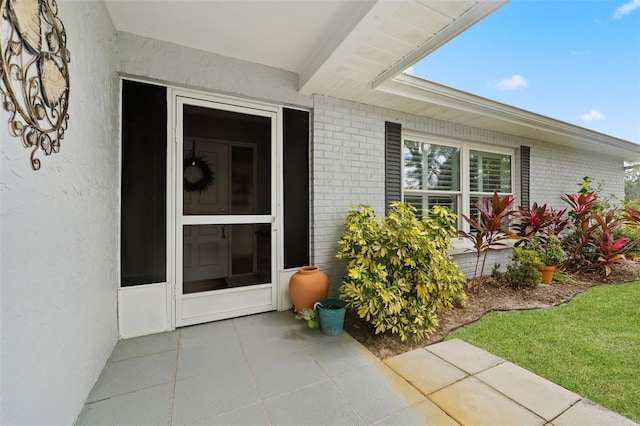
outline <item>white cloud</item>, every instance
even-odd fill
[[[404,70],[403,73],[410,75],[415,75],[414,68],[415,67],[411,66],[410,67]]]
[[[583,51],[574,51],[570,52],[570,55],[573,56],[586,56],[591,54],[591,51],[589,50],[585,50]]]
[[[589,122],[602,120],[606,118],[602,113],[592,108],[589,112],[579,117],[581,120]]]
[[[528,82],[525,78],[520,75],[514,75],[504,79],[497,84],[493,85],[492,87],[499,90],[512,90],[527,86]]]
[[[624,4],[616,9],[614,15],[614,19],[620,19],[625,15],[629,14],[630,13],[636,9],[640,8],[640,0],[632,0]]]

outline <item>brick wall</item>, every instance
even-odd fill
[[[499,251],[493,251],[488,253],[484,271],[484,275],[489,275],[493,268],[494,264],[499,264],[501,272],[505,270],[505,266],[509,263],[511,254],[511,249],[504,249]],[[454,255],[454,259],[458,264],[460,268],[467,278],[473,278],[475,271],[477,258],[475,252],[466,252],[464,253],[459,253]],[[482,266],[482,256],[478,265],[478,274],[479,276]]]
[[[591,153],[581,150],[538,142],[531,147],[531,169],[530,184],[531,202],[536,201],[540,204],[545,203],[558,208],[563,208],[567,206],[559,197],[565,193],[573,193],[578,191],[578,185],[586,175],[593,179],[593,188],[599,183],[603,184],[603,197],[613,193],[622,200],[624,196],[624,176],[623,161],[617,158]]]
[[[350,205],[363,203],[371,205],[381,215],[384,211],[384,121],[400,122],[404,131],[419,132],[466,142],[514,148],[524,145],[531,147],[531,201],[548,202],[559,207],[563,203],[558,199],[561,193],[575,191],[582,177],[588,175],[606,184],[605,191],[623,195],[624,184],[621,160],[528,139],[486,130],[332,98],[315,95],[313,99],[312,188],[312,261],[328,274],[331,285],[331,293],[337,294],[344,272],[344,263],[336,259],[339,239],[343,229],[343,222]],[[476,258],[472,253],[456,254],[456,259],[467,276],[472,276]],[[504,250],[490,256],[485,270],[488,274],[495,262],[506,265],[511,250]],[[519,195],[519,172],[517,166],[520,152],[516,151],[516,182],[515,193]]]

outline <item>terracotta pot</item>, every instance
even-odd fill
[[[545,284],[551,284],[551,283],[553,279],[553,274],[556,268],[556,266],[545,266],[539,269],[539,270],[542,274],[542,283]]]
[[[297,273],[292,276],[289,283],[289,292],[294,305],[295,312],[299,312],[304,308],[313,308],[316,302],[327,297],[329,286],[329,281],[327,275],[321,271],[315,266],[304,266],[299,269]]]

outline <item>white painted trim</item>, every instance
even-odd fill
[[[270,223],[275,224],[275,215],[238,215],[234,216],[220,215],[190,215],[188,216],[184,216],[178,222],[184,225],[204,225],[231,224],[229,225],[238,224],[251,224],[255,223],[266,224]]]
[[[123,339],[162,332],[172,329],[166,308],[168,291],[170,284],[166,283],[161,283],[122,287],[118,291],[118,311],[119,338]]]
[[[457,110],[474,114],[480,117],[485,117],[562,137],[571,139],[571,143],[563,142],[556,140],[552,142],[560,145],[571,146],[595,152],[618,156],[628,161],[635,160],[640,160],[640,145],[618,138],[600,133],[518,108],[445,86],[416,76],[401,73],[376,87],[378,91]]]
[[[177,298],[175,289],[176,285],[175,280],[176,272],[177,268],[175,251],[176,241],[175,229],[177,228],[177,219],[175,210],[176,196],[174,189],[174,183],[177,178],[177,172],[174,159],[177,155],[176,122],[175,106],[173,102],[175,90],[168,87],[167,90],[167,159],[167,178],[166,215],[167,219],[166,240],[167,247],[166,252],[167,273],[166,278],[168,282],[167,290],[167,310],[169,313],[170,329],[176,329],[176,302]]]
[[[297,272],[299,268],[293,268],[289,269],[284,269],[279,271],[279,278],[278,301],[278,311],[282,311],[291,309],[293,307],[293,303],[290,296],[289,289],[289,283],[292,276]]]
[[[172,90],[169,104],[172,108],[171,114],[174,126],[170,133],[174,139],[173,148],[174,152],[171,161],[173,165],[173,182],[172,191],[174,195],[172,208],[175,216],[175,228],[171,231],[175,236],[172,248],[172,257],[175,263],[173,271],[175,326],[183,326],[203,322],[277,309],[279,293],[278,242],[282,237],[278,231],[278,221],[279,217],[277,188],[280,159],[277,152],[282,143],[282,132],[279,124],[282,120],[282,107],[256,102],[250,102],[225,96],[217,96],[182,90]],[[183,144],[183,112],[185,104],[265,117],[271,119],[271,215],[199,215],[183,216],[181,207],[183,202],[182,180],[181,155]],[[193,295],[183,295],[182,290],[182,249],[180,245],[183,237],[183,225],[229,224],[251,224],[261,223],[271,224],[271,283],[267,285],[258,285],[249,287],[198,293]],[[223,312],[195,315],[188,310],[198,307],[198,296],[205,300],[214,298],[231,303],[231,308]],[[245,293],[258,304],[250,307],[240,307],[234,294]],[[266,287],[270,289],[270,303],[263,303]]]
[[[515,195],[515,175],[516,149],[486,144],[481,144],[476,141],[467,141],[460,139],[431,135],[431,134],[412,131],[405,132],[403,131],[401,135],[401,152],[404,152],[404,141],[408,140],[422,143],[433,144],[438,144],[460,148],[460,168],[461,172],[460,191],[424,191],[429,194],[457,195],[460,207],[460,212],[469,216],[470,208],[470,176],[468,171],[470,170],[470,151],[472,150],[507,155],[511,155],[511,168],[510,177],[512,190],[509,194]],[[404,157],[402,154],[401,167],[401,197],[403,201],[405,196],[404,179]],[[459,222],[463,231],[470,232],[469,224],[462,218]],[[454,247],[465,247],[462,243],[453,240]]]
[[[122,169],[123,164],[122,160],[123,148],[122,131],[123,121],[123,95],[123,80],[121,77],[118,81],[118,109],[119,107],[118,115],[118,145],[117,149],[118,153],[117,165],[118,169],[117,204],[117,240],[116,245],[117,251],[116,266],[118,281],[118,289],[122,288],[122,261],[121,257],[122,249],[122,189],[123,185],[122,178],[123,174]],[[120,311],[119,303],[118,305],[117,310]]]
[[[502,0],[498,1],[492,0],[490,1],[481,1],[461,16],[456,19],[449,25],[431,38],[424,44],[412,51],[379,75],[370,83],[371,88],[375,88],[394,76],[400,73],[454,38],[508,2],[508,0]]]

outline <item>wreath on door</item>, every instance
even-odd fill
[[[184,190],[190,192],[198,192],[200,193],[206,191],[210,186],[215,184],[215,173],[210,167],[207,160],[203,157],[197,156],[195,154],[195,142],[192,150],[193,151],[184,158],[183,172]]]

